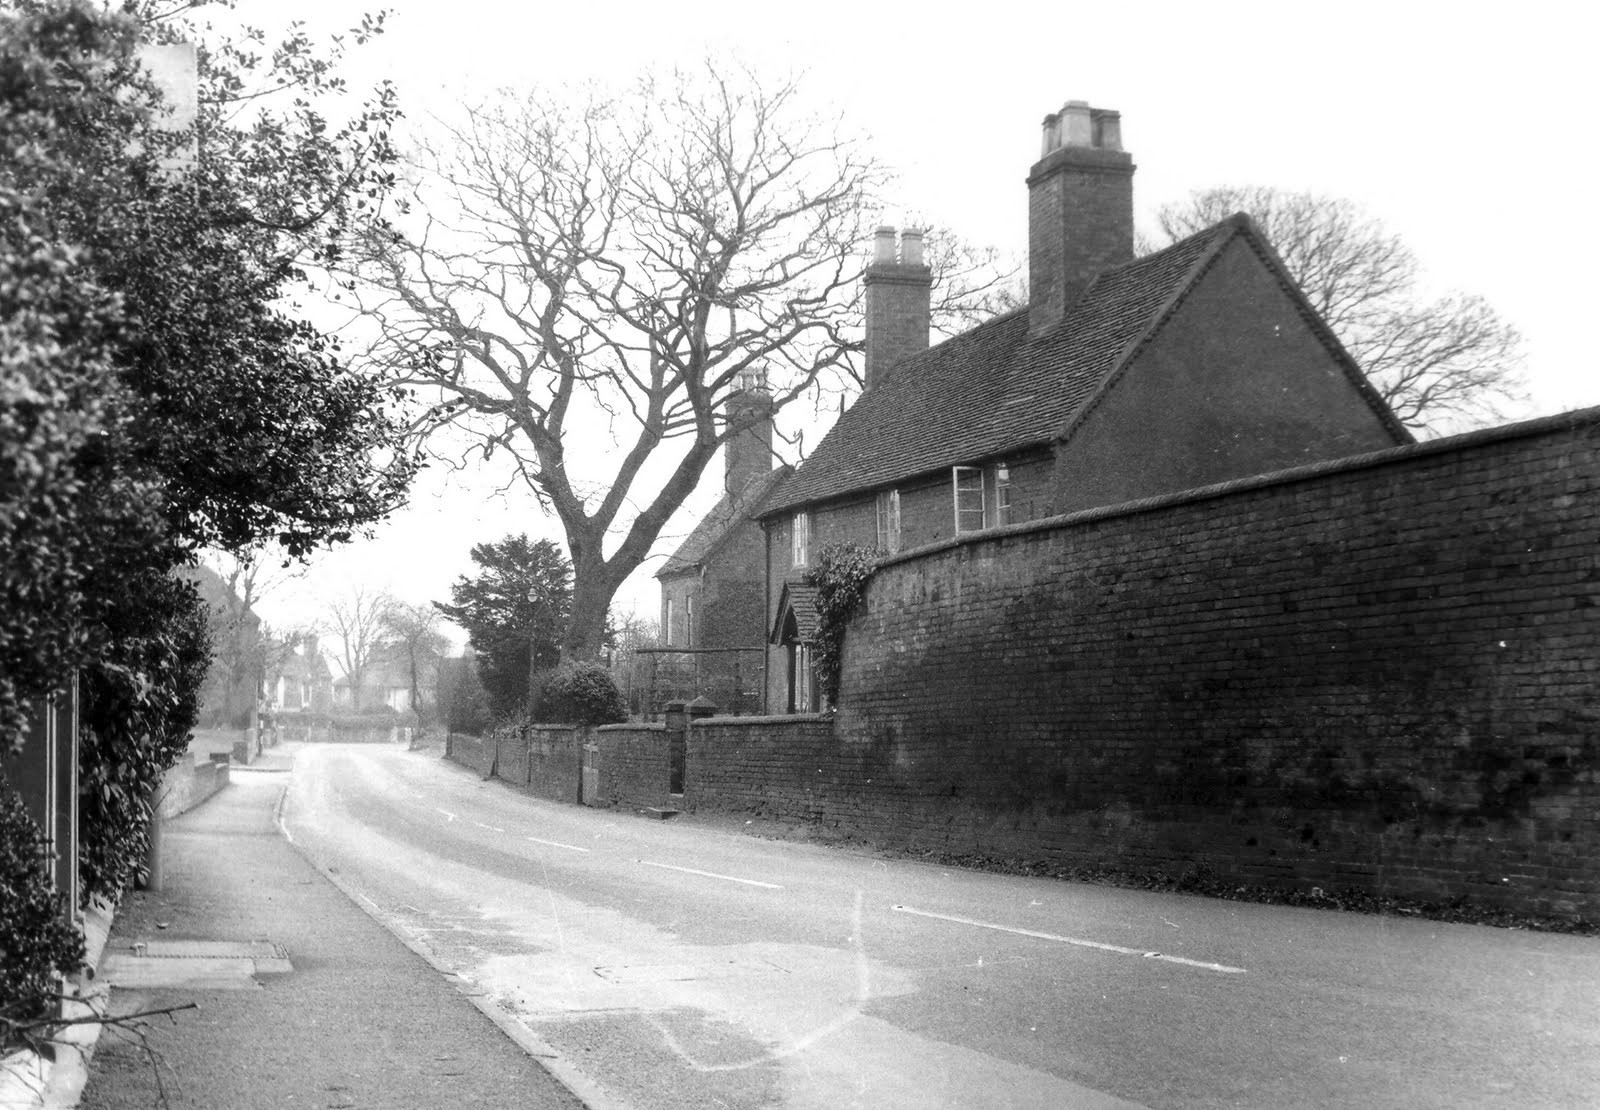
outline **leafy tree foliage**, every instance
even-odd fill
[[[191,584],[160,572],[140,568],[123,579],[124,594],[117,605],[105,607],[104,643],[80,673],[80,868],[84,896],[114,899],[133,882],[144,862],[151,809],[164,772],[184,755],[199,705],[199,693],[211,657],[206,612]]]
[[[387,132],[397,110],[385,89],[340,126],[322,117],[317,106],[339,86],[332,63],[297,32],[273,50],[258,36],[201,45],[200,107],[194,127],[175,130],[139,59],[142,45],[201,34],[172,17],[205,1],[165,9],[149,0],[127,0],[112,14],[84,0],[22,0],[0,17],[0,747],[20,744],[27,701],[59,687],[78,667],[82,693],[82,828],[86,893],[116,893],[138,870],[150,790],[183,747],[206,654],[203,614],[193,593],[168,577],[206,544],[238,549],[274,542],[290,557],[349,536],[397,505],[414,466],[388,413],[397,397],[343,366],[336,344],[290,313],[304,260],[325,262],[357,224],[370,221],[390,183]],[[289,104],[257,95],[264,89],[287,90]]]
[[[38,865],[44,849],[44,839],[13,790],[0,788],[0,907],[0,973],[0,1052],[10,1047],[16,1028],[41,1016],[41,1000],[47,995],[55,970],[73,966],[83,959],[83,940],[69,924],[63,906]]]
[[[1252,216],[1282,258],[1284,265],[1403,424],[1416,429],[1445,425],[1482,424],[1500,419],[1500,406],[1521,396],[1521,338],[1482,297],[1456,293],[1429,302],[1418,298],[1419,263],[1407,245],[1347,200],[1263,187],[1221,187],[1196,192],[1184,202],[1163,206],[1157,219],[1167,239],[1180,239],[1241,210]]]
[[[566,629],[572,596],[572,567],[560,549],[549,540],[530,541],[525,533],[472,547],[470,558],[480,568],[473,577],[462,576],[451,586],[452,604],[434,602],[436,609],[467,631],[477,662],[477,672],[496,716],[509,716],[528,703],[538,675],[555,667],[560,660],[562,637]]]

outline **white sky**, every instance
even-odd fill
[[[1158,206],[1209,184],[1256,184],[1311,189],[1360,202],[1414,248],[1434,288],[1482,294],[1524,334],[1532,401],[1520,417],[1600,404],[1591,314],[1596,313],[1600,223],[1595,213],[1596,82],[1591,54],[1599,19],[1581,4],[1382,3],[986,3],[956,6],[821,2],[786,5],[739,3],[504,3],[497,0],[393,0],[391,31],[360,51],[347,71],[353,78],[390,77],[414,117],[443,109],[467,92],[591,77],[624,78],[641,67],[696,60],[708,47],[733,51],[760,66],[805,69],[810,90],[872,138],[882,159],[899,169],[902,205],[979,242],[1022,254],[1026,224],[1024,176],[1038,154],[1040,119],[1070,98],[1121,111],[1124,145],[1134,155],[1136,214],[1148,227]],[[263,601],[265,619],[283,628],[316,620],[323,600],[360,581],[412,601],[446,599],[450,582],[469,569],[468,548],[518,530],[560,541],[560,529],[523,495],[433,473],[419,481],[411,506],[369,540],[319,558],[309,573]],[[367,5],[351,0],[242,0],[242,17],[272,27],[296,14],[318,30],[350,27]],[[623,589],[617,608],[654,617],[658,603],[653,560]],[[668,552],[693,522],[686,519],[659,546]],[[708,474],[703,502],[721,482],[718,464]]]

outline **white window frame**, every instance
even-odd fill
[[[955,533],[960,534],[987,528],[989,522],[985,489],[984,468],[971,466],[953,466],[952,471],[952,486]],[[977,519],[975,524],[972,519],[975,513]],[[962,503],[966,494],[966,504]]]
[[[1002,462],[995,465],[996,521],[1000,527],[1013,523],[1011,495],[1012,484],[1010,467],[1007,463]]]
[[[674,602],[670,598],[665,601],[664,628],[664,634],[665,646],[673,646],[673,632]]]
[[[809,561],[810,537],[810,520],[808,512],[797,512],[791,520],[792,566],[806,566]]]
[[[877,546],[888,553],[896,553],[901,547],[901,518],[900,495],[898,489],[879,492],[877,499]]]

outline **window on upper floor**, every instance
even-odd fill
[[[996,512],[996,523],[1002,526],[1012,523],[1011,496],[1011,477],[1009,467],[1006,463],[998,463],[995,468]]]
[[[665,603],[665,608],[663,622],[663,633],[665,646],[671,646],[673,642],[674,602],[668,598]]]
[[[792,550],[792,566],[806,566],[809,561],[810,539],[810,526],[809,513],[799,512],[794,515],[791,524]]]
[[[684,647],[695,647],[695,611],[694,596],[688,596],[685,601],[685,628]]]
[[[878,493],[877,500],[877,547],[890,553],[897,552],[901,545],[901,528],[900,497],[898,489]]]
[[[984,492],[984,472],[982,468],[967,466],[952,467],[955,529],[957,533],[979,530],[987,526]]]

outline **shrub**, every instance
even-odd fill
[[[5,1041],[13,1023],[26,1023],[44,1015],[56,973],[71,973],[83,960],[83,941],[70,925],[64,900],[52,891],[42,867],[43,837],[13,789],[0,777],[0,906],[5,908],[0,914],[0,1043]]]
[[[831,705],[837,703],[840,685],[845,628],[864,601],[867,582],[875,570],[878,551],[848,542],[827,545],[820,553],[816,565],[804,575],[805,582],[818,588],[817,608],[818,623],[814,666],[826,701]]]
[[[548,723],[591,725],[622,722],[628,719],[626,702],[606,666],[593,662],[566,663],[549,676],[544,685],[538,715]]]

